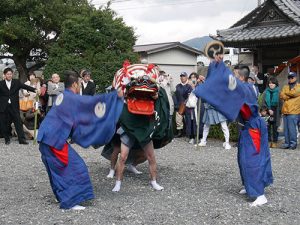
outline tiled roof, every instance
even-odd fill
[[[159,43],[153,44],[139,45],[135,45],[134,48],[134,52],[147,52],[154,49],[170,46],[171,45],[176,43],[178,42],[169,42],[167,43]]]
[[[294,1],[294,4],[297,5],[298,8],[300,8],[300,1],[299,0],[297,1],[298,0]]]
[[[300,0],[266,0],[263,4],[255,9],[228,29],[224,30],[217,31],[217,39],[221,40],[227,44],[231,43],[261,41],[273,40],[280,39],[285,39],[285,41],[300,41]],[[266,16],[267,9],[273,8],[276,9],[276,14],[278,14],[279,21],[271,21],[271,24],[269,21],[261,23],[258,18],[262,19],[265,14]],[[292,37],[296,37],[296,39],[291,40]]]
[[[275,4],[289,17],[294,21],[296,21],[300,26],[300,1],[298,0],[274,0]]]
[[[187,51],[200,55],[201,53],[200,51],[196,49],[186,45],[179,42],[169,42],[167,43],[148,44],[146,45],[135,45],[134,48],[134,52],[146,52],[149,54],[166,50],[168,49],[177,48],[185,49]]]
[[[246,29],[242,29],[238,30],[226,35],[226,41],[231,41],[235,42],[240,41],[264,40],[278,38],[282,38],[293,37],[296,35],[300,35],[300,29],[298,25],[287,25],[289,26],[283,25],[277,25],[279,26],[265,27],[258,27]]]

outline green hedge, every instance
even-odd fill
[[[212,138],[220,140],[224,140],[224,136],[222,131],[221,126],[220,124],[216,125],[211,125],[208,138]],[[230,133],[230,141],[235,142],[239,141],[238,140],[238,130],[236,121],[228,124]],[[175,118],[175,112],[173,115],[173,121],[172,119],[173,125],[173,131],[175,135],[177,134]],[[185,133],[185,130],[184,131]]]
[[[214,139],[224,140],[224,136],[222,131],[221,126],[220,124],[216,125],[211,125],[208,138],[216,138]],[[238,141],[238,132],[237,123],[235,122],[227,124],[229,125],[230,137],[230,141],[234,141],[234,142]]]

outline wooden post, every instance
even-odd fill
[[[263,64],[262,59],[263,61],[262,56],[262,48],[258,48],[257,55],[258,53],[257,58],[257,64],[259,68],[259,72],[262,73],[263,73]]]
[[[298,81],[300,78],[300,70],[299,72],[300,63],[297,63],[296,65],[297,69]]]
[[[197,128],[196,137],[196,147],[198,151],[199,149],[199,140],[200,130],[199,132],[201,121],[200,123],[201,108],[201,98],[198,98],[197,114],[197,119],[196,128],[197,126],[196,130]]]
[[[39,96],[37,92],[36,94],[36,101],[34,107],[35,107],[34,118],[34,139],[33,144],[35,145],[37,142],[37,133],[36,135],[37,131],[36,133],[37,129],[37,119],[39,111],[38,106],[39,100]]]

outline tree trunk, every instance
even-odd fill
[[[16,68],[18,72],[20,81],[23,83],[27,81],[27,77],[28,71],[26,67],[26,59],[24,59],[17,57],[13,57],[14,62],[16,66]]]

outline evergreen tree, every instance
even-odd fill
[[[108,7],[101,9],[94,9],[85,14],[76,15],[64,22],[62,32],[58,41],[51,47],[48,61],[44,72],[47,77],[50,77],[52,73],[62,73],[66,70],[72,69],[79,72],[82,69],[89,69],[92,73],[92,78],[98,87],[96,91],[104,91],[105,87],[109,86],[111,83],[114,75],[117,70],[122,67],[124,60],[128,59],[133,63],[137,61],[137,54],[133,53],[133,47],[136,40],[133,29],[125,24],[122,18],[116,17],[116,14]]]
[[[131,27],[126,26],[122,19],[117,17],[113,11],[109,9],[109,5],[103,9],[96,9],[85,0],[0,0],[0,58],[9,58],[13,59],[19,74],[21,81],[25,81],[29,71],[38,69],[46,65],[45,76],[51,76],[51,73],[56,72],[61,73],[65,70],[87,68],[92,70],[95,81],[103,86],[108,85],[114,72],[121,66],[124,59],[136,60],[137,56],[131,52],[135,41],[134,33]],[[35,62],[34,66],[29,66],[28,62]],[[3,55],[8,52],[11,56]]]

